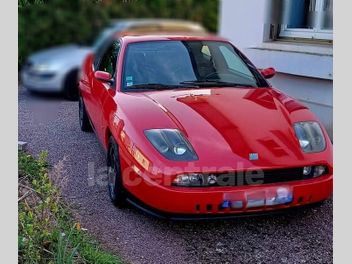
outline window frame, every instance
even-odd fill
[[[281,26],[279,36],[280,38],[284,37],[289,38],[301,38],[306,39],[323,40],[327,40],[332,41],[333,39],[333,30],[312,29],[296,28],[289,28],[288,29],[287,24],[281,24]]]

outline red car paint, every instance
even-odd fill
[[[113,136],[119,147],[124,187],[134,196],[149,206],[162,212],[186,214],[232,214],[280,209],[321,201],[330,197],[332,193],[333,177],[332,145],[326,132],[321,123],[326,142],[325,150],[318,153],[304,153],[301,149],[293,128],[293,123],[301,121],[318,121],[314,114],[305,106],[274,88],[222,88],[218,87],[198,89],[180,89],[159,91],[129,92],[122,92],[120,88],[125,51],[128,44],[134,42],[161,40],[206,40],[227,41],[221,38],[213,36],[120,36],[121,47],[116,66],[117,72],[115,86],[101,80],[95,76],[105,78],[100,73],[96,74],[92,66],[94,54],[87,57],[83,66],[80,84],[80,91],[97,137],[107,151],[109,135]],[[192,188],[171,186],[172,180],[179,174],[191,172],[203,172],[242,171],[258,169],[272,169],[301,167],[312,165],[324,165],[328,168],[329,174],[312,179],[251,186],[225,187],[206,187]],[[144,134],[144,130],[153,128],[172,128],[179,129],[192,145],[199,159],[191,162],[167,160],[153,147]],[[238,199],[245,201],[248,194],[262,191],[264,196],[271,190],[281,187],[292,188],[294,201],[288,205],[266,206],[248,209],[232,210],[218,210],[218,205],[227,199]],[[255,152],[261,156],[258,160],[249,160],[248,155]],[[268,78],[275,73],[274,68],[263,72]]]

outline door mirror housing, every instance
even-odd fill
[[[96,71],[95,73],[94,71],[94,76],[96,79],[101,81],[104,82],[112,84],[113,82],[112,75],[110,73],[103,71]]]
[[[265,79],[269,79],[273,77],[276,74],[276,70],[274,68],[270,67],[271,68],[259,69],[259,70],[262,75]]]

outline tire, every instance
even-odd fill
[[[91,132],[92,130],[92,129],[88,115],[86,111],[85,105],[84,104],[83,99],[80,95],[79,98],[79,122],[81,130],[85,132]]]
[[[73,101],[77,101],[78,97],[79,98],[78,79],[78,70],[74,70],[70,72],[67,74],[64,84],[64,95],[66,99]]]
[[[127,197],[127,192],[123,185],[123,182],[121,172],[120,161],[118,147],[113,137],[109,137],[109,146],[107,156],[108,191],[111,200],[114,205],[119,208],[125,208],[127,203],[126,199]]]

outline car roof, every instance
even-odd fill
[[[110,25],[111,27],[119,29],[120,31],[133,30],[140,30],[144,28],[148,29],[153,27],[159,30],[163,30],[165,31],[175,29],[181,29],[184,31],[202,32],[206,32],[205,28],[200,24],[196,22],[174,19],[117,19],[115,20],[111,20]]]
[[[184,34],[186,33],[178,34],[158,34],[154,33],[148,34],[130,34],[127,32],[123,34],[116,34],[116,37],[120,38],[124,44],[149,41],[176,40],[186,41],[186,40],[190,41],[194,40],[205,41],[213,41],[230,42],[226,39],[216,35],[206,34]]]

